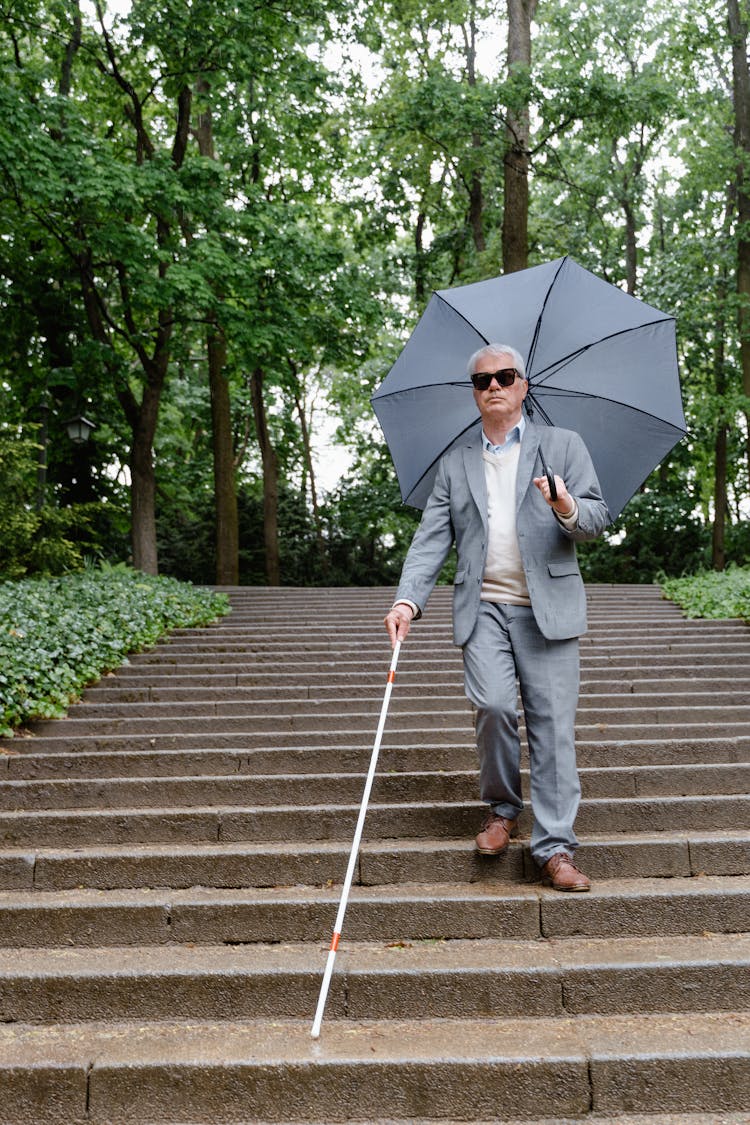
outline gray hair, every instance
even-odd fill
[[[526,379],[525,361],[517,349],[509,345],[494,343],[490,343],[480,348],[471,355],[467,365],[467,374],[471,377],[474,373],[476,366],[480,359],[486,356],[493,356],[508,355],[512,357],[514,366],[521,377]]]

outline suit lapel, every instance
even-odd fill
[[[540,442],[540,436],[538,428],[534,424],[527,423],[524,432],[520,450],[516,486],[516,506],[518,511],[529,488]]]
[[[481,516],[483,524],[487,525],[487,510],[488,506],[486,480],[483,463],[481,438],[473,440],[464,447],[463,456],[469,490]]]

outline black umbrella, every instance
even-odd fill
[[[583,436],[595,466],[612,521],[652,470],[686,433],[678,373],[674,318],[633,297],[566,258],[482,282],[435,292],[394,366],[371,399],[391,452],[404,501],[420,508],[428,501],[439,457],[481,423],[465,367],[471,352],[490,342],[512,345],[526,358],[529,387],[525,408],[536,422],[577,430]]]

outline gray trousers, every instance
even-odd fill
[[[580,786],[575,757],[575,719],[579,688],[579,639],[548,641],[539,630],[530,607],[482,602],[474,631],[463,649],[466,695],[475,707],[476,736],[480,770],[480,796],[497,815],[515,819],[523,808],[520,769],[520,746],[517,705],[517,680],[520,687],[530,758],[530,790],[533,819],[531,853],[538,864],[543,864],[555,853],[563,850],[573,855],[578,843],[573,828],[580,798]]]

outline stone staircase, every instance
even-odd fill
[[[440,587],[402,650],[353,889],[319,1041],[310,1032],[391,655],[381,622],[393,591],[246,588],[232,591],[233,614],[206,630],[183,630],[91,688],[65,720],[38,724],[32,737],[0,743],[0,1123],[141,1123],[470,1121],[698,1125],[750,1123],[750,634],[740,622],[689,622],[652,587],[590,587],[590,634],[583,640],[578,745],[584,795],[578,821],[581,865],[595,881],[591,894],[568,897],[539,886],[521,837],[502,858],[478,857],[471,846],[479,819],[471,714],[462,692],[460,654],[450,646],[450,591]]]

